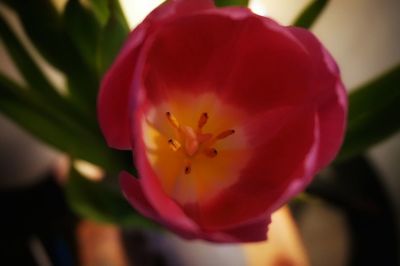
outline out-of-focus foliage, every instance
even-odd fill
[[[36,49],[46,61],[64,74],[67,80],[67,94],[60,94],[42,71],[6,19],[0,16],[0,38],[27,85],[21,86],[0,73],[0,111],[45,142],[70,155],[72,159],[79,158],[101,166],[114,178],[121,169],[132,169],[131,157],[128,152],[118,152],[107,147],[98,127],[96,113],[96,104],[97,92],[102,75],[114,59],[129,31],[127,24],[118,1],[114,0],[104,1],[92,1],[90,6],[83,6],[79,0],[69,0],[63,12],[59,13],[53,5],[51,0],[3,0],[17,15],[25,32]],[[98,195],[110,200],[111,205],[97,204],[98,199],[79,193],[87,193],[84,183],[76,181],[76,177],[70,177],[68,189],[76,199],[87,211],[78,208],[78,204],[71,204],[80,213],[94,219],[126,224],[137,224],[137,219],[144,219],[134,213],[131,208],[121,208],[114,212],[110,211],[110,206],[116,204],[115,195],[100,190],[106,185],[89,186],[92,192],[98,190]]]
[[[381,76],[355,90],[349,97],[349,104],[348,127],[344,143],[341,151],[337,160],[343,160],[366,151],[371,146],[387,138],[400,129],[400,65]]]
[[[249,0],[214,0],[215,4],[220,7],[227,6],[248,6],[249,2]]]
[[[295,26],[306,28],[310,28],[320,15],[328,2],[328,0],[315,0],[309,4],[297,18],[293,24]]]
[[[80,215],[84,217],[89,217],[93,220],[100,222],[117,224],[121,226],[131,226],[150,227],[154,228],[155,224],[149,220],[137,214],[123,197],[118,188],[102,183],[89,180],[81,176],[76,170],[72,168],[69,181],[66,187],[66,196],[71,207]]]

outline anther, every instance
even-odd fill
[[[218,155],[218,151],[214,148],[209,148],[211,149],[208,149],[204,151],[205,155],[211,158],[212,158]]]
[[[222,132],[216,136],[216,139],[223,139],[235,133],[235,130],[231,129],[233,130],[227,130]]]
[[[177,141],[172,139],[169,139],[168,142],[169,146],[173,151],[177,151],[181,148],[181,144]]]
[[[198,123],[198,127],[199,129],[203,128],[206,123],[207,123],[208,119],[208,113],[204,112],[200,117]]]
[[[175,116],[173,116],[170,112],[166,112],[166,114],[167,118],[171,125],[177,129],[181,128],[180,127],[179,123]]]
[[[186,166],[184,170],[186,175],[190,174],[191,172],[191,166],[189,165],[187,166]]]

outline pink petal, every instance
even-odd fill
[[[184,212],[181,207],[164,192],[147,158],[140,125],[143,118],[143,109],[138,109],[136,113],[134,129],[136,131],[135,146],[134,155],[136,159],[136,166],[140,173],[140,182],[144,193],[151,206],[153,206],[159,215],[163,223],[168,225],[169,228],[173,227],[175,231],[186,232],[186,234],[196,232],[198,231],[198,227]]]
[[[198,228],[180,211],[176,211],[177,206],[173,207],[172,208],[170,204],[168,207],[163,206],[170,211],[174,219],[167,215],[167,217],[164,212],[159,213],[152,205],[143,190],[142,183],[126,172],[122,172],[120,175],[120,185],[123,191],[125,197],[130,203],[133,207],[143,215],[154,220],[180,235],[185,238],[192,239],[198,237]],[[171,199],[165,198],[166,203]]]
[[[140,26],[131,33],[115,61],[104,77],[102,81],[98,99],[98,117],[101,129],[109,146],[119,149],[128,149],[131,147],[130,136],[129,109],[129,99],[132,79],[140,49],[145,37],[146,31],[146,26]]]
[[[299,112],[299,115],[286,123],[286,124],[273,138],[267,138],[264,143],[260,143],[259,138],[253,141],[258,145],[254,147],[254,154],[248,165],[241,173],[240,178],[237,183],[222,192],[212,200],[202,206],[203,216],[203,223],[209,228],[222,228],[230,225],[235,226],[251,220],[262,215],[269,215],[274,209],[281,196],[292,182],[297,181],[298,176],[293,175],[302,167],[315,141],[314,135],[315,127],[315,115],[309,111]],[[257,137],[262,139],[265,133],[261,131]],[[303,184],[304,185],[310,179],[304,179]]]
[[[271,222],[271,218],[262,217],[262,218],[247,224],[241,226],[226,230],[223,230],[224,233],[229,235],[234,238],[236,242],[250,242],[263,241],[267,239],[267,236],[268,226]]]
[[[104,77],[102,81],[98,99],[98,114],[100,126],[103,133],[109,146],[119,149],[128,149],[131,147],[130,136],[130,116],[129,107],[132,103],[129,100],[132,95],[131,89],[132,85],[133,74],[136,68],[139,53],[143,44],[148,36],[156,27],[160,23],[164,20],[173,18],[213,7],[212,0],[174,0],[162,5],[156,9],[146,18],[144,22],[135,29],[129,36],[121,51],[113,64]]]
[[[276,210],[286,203],[294,196],[304,190],[306,186],[310,183],[317,171],[318,161],[318,157],[317,159],[320,143],[320,126],[319,117],[316,113],[314,116],[314,135],[313,133],[314,142],[311,147],[303,161],[297,168],[293,173],[290,178],[291,182],[290,182],[285,190],[281,195],[275,202],[267,211],[268,214]]]
[[[197,230],[188,232],[185,228],[183,231],[178,225],[165,220],[157,212],[150,204],[143,191],[140,182],[135,178],[125,171],[120,174],[120,184],[126,198],[135,209],[145,216],[159,222],[171,230],[188,239],[197,238],[202,238],[214,242],[232,243],[261,241],[266,239],[267,230],[267,226],[271,221],[265,218],[264,218],[246,225],[222,231],[212,232],[199,231]],[[176,220],[183,219],[178,216],[174,218]]]
[[[125,197],[134,208],[142,214],[147,217],[155,220],[159,220],[159,215],[152,206],[151,206],[143,192],[139,181],[127,172],[120,172],[120,186],[122,189]]]
[[[145,21],[159,21],[163,20],[177,17],[182,16],[186,16],[191,14],[202,10],[214,8],[214,4],[212,0],[169,0],[171,1],[165,2],[158,7],[154,10],[146,17]]]
[[[147,58],[143,58],[143,68],[138,74],[138,78],[143,78],[143,85],[147,99],[155,103],[161,102],[173,96],[175,92],[197,94],[208,92],[215,92],[223,99],[248,111],[260,111],[285,105],[293,105],[306,100],[310,93],[308,85],[310,74],[308,65],[310,60],[306,52],[294,37],[269,20],[261,18],[248,12],[242,10],[239,18],[233,18],[229,16],[225,12],[214,9],[205,11],[191,16],[179,18],[159,29],[152,42],[147,44],[143,54],[147,53]],[[286,77],[290,72],[290,78]]]
[[[314,97],[319,104],[318,108],[318,112],[320,127],[320,145],[318,157],[317,171],[326,166],[335,156],[338,151],[343,139],[345,129],[347,110],[347,100],[346,91],[340,79],[340,73],[335,61],[329,53],[315,37],[311,32],[298,28],[290,28],[290,31],[301,41],[313,60],[315,79],[313,85],[317,88]]]

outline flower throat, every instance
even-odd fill
[[[176,138],[168,138],[168,144],[171,150],[175,152],[183,152],[185,156],[185,166],[184,171],[187,175],[191,173],[192,167],[192,160],[196,155],[202,154],[210,158],[213,158],[218,155],[218,151],[213,145],[218,141],[227,138],[235,133],[234,129],[225,130],[216,135],[209,133],[204,133],[203,128],[207,123],[209,117],[207,112],[202,113],[198,121],[196,130],[189,126],[181,125],[174,115],[170,112],[166,112],[166,117],[170,125],[174,128],[175,132]]]

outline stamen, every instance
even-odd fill
[[[198,129],[202,129],[207,122],[208,120],[208,113],[204,112],[200,117],[199,121],[198,122]]]
[[[166,112],[166,114],[167,118],[170,123],[174,128],[179,129],[180,127],[180,125],[178,121],[175,116],[173,116],[170,112]]]
[[[172,139],[169,139],[168,142],[169,146],[172,150],[176,152],[177,151],[181,148],[181,144],[177,141]]]
[[[232,130],[227,130],[222,132],[216,136],[217,141],[218,140],[223,139],[235,133],[235,130],[231,129]]]
[[[209,148],[211,149],[208,149],[204,151],[205,155],[211,158],[212,158],[218,155],[218,151],[214,148]]]
[[[189,165],[187,166],[186,166],[184,170],[186,175],[190,174],[191,172],[191,166]]]

